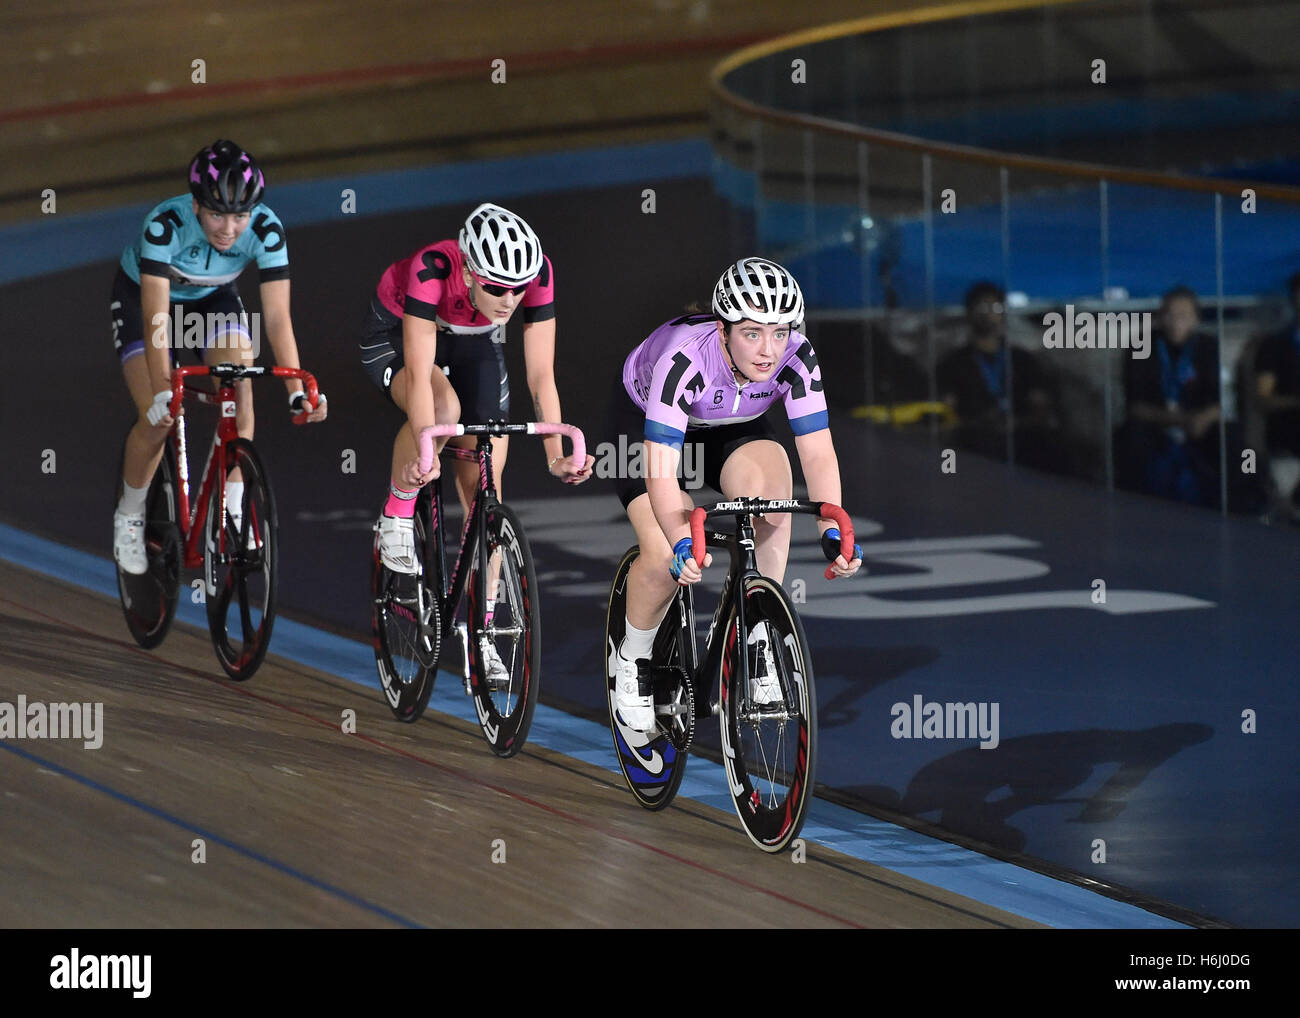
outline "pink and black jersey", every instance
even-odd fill
[[[680,448],[688,429],[712,427],[755,420],[779,400],[783,402],[795,435],[803,435],[829,427],[820,369],[810,341],[798,331],[791,331],[784,353],[770,378],[764,382],[738,383],[720,348],[716,319],[712,315],[700,314],[679,317],[659,327],[626,358],[622,382],[628,395],[646,414],[645,439]]]
[[[397,317],[407,314],[435,322],[440,329],[459,334],[489,334],[498,327],[471,306],[462,270],[464,259],[457,241],[452,239],[429,245],[390,266],[380,279],[377,294],[383,305]],[[549,258],[544,257],[541,272],[528,286],[521,301],[525,324],[555,318],[552,268]]]

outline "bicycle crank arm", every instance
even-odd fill
[[[455,628],[460,640],[462,652],[462,677],[465,681],[467,686],[467,693],[472,693],[468,686],[470,677],[469,640],[467,622],[457,622]]]

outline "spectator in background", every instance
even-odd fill
[[[1288,280],[1288,292],[1294,318],[1291,325],[1263,340],[1256,355],[1255,376],[1257,405],[1265,420],[1267,446],[1270,452],[1286,452],[1300,458],[1300,271]],[[1300,484],[1290,492],[1282,492],[1283,497],[1289,497],[1293,518],[1300,518]]]
[[[1005,293],[994,282],[975,282],[964,297],[969,342],[945,356],[937,367],[937,396],[955,410],[954,445],[1000,460],[1006,460],[1009,411],[1014,417],[1014,462],[1057,473],[1072,473],[1074,458],[1062,432],[1054,387],[1033,354],[1006,342]],[[1008,359],[1011,371],[1008,386]]]
[[[1198,331],[1201,310],[1195,292],[1182,285],[1164,293],[1158,314],[1151,357],[1124,360],[1127,419],[1116,435],[1117,478],[1121,486],[1188,503],[1218,507],[1220,494],[1219,459],[1220,418],[1219,353],[1217,339]],[[1234,469],[1229,474],[1230,509],[1247,510],[1257,508],[1258,494],[1253,479]],[[1230,466],[1240,463],[1241,442],[1235,424],[1227,427]]]

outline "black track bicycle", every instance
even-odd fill
[[[400,721],[415,722],[428,705],[443,650],[456,635],[460,643],[460,671],[487,743],[498,756],[513,757],[524,746],[539,693],[541,647],[537,584],[531,552],[522,526],[513,511],[498,499],[493,478],[491,436],[568,434],[579,462],[585,461],[585,441],[580,430],[568,424],[491,422],[471,425],[439,425],[421,430],[421,470],[432,467],[436,437],[468,435],[477,437],[475,450],[447,446],[441,455],[478,462],[480,483],[463,525],[460,549],[449,574],[446,567],[441,476],[421,489],[415,506],[414,535],[419,569],[416,574],[395,573],[382,563],[377,532],[373,548],[371,597],[373,645],[380,682],[391,711]],[[487,658],[494,651],[508,677],[492,676]],[[466,621],[456,619],[463,599],[468,599]]]
[[[608,604],[605,650],[610,727],[622,773],[638,804],[654,812],[670,805],[679,787],[700,717],[714,714],[719,717],[723,761],[734,806],[751,841],[766,852],[781,852],[798,836],[812,798],[817,744],[817,709],[811,657],[801,621],[781,583],[758,573],[752,517],[781,512],[812,514],[839,525],[842,555],[851,561],[854,544],[852,526],[845,511],[828,503],[742,498],[696,508],[691,515],[692,553],[702,565],[707,547],[729,549],[731,563],[700,655],[697,648],[693,589],[681,586],[656,634],[651,661],[657,731],[647,734],[627,726],[617,711],[615,699],[615,656],[625,634],[627,575],[639,552],[635,545],[624,554],[615,575]],[[735,533],[705,532],[706,517],[734,515]]]

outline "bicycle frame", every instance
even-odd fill
[[[486,513],[499,503],[492,468],[491,437],[503,437],[515,434],[540,435],[558,434],[570,436],[575,461],[585,461],[585,440],[581,431],[574,426],[560,423],[534,422],[516,424],[492,421],[485,424],[432,426],[422,429],[419,439],[420,469],[425,472],[432,467],[435,441],[438,437],[477,436],[475,451],[456,447],[447,447],[442,451],[451,457],[479,463],[479,484],[462,528],[461,545],[449,579],[446,574],[444,523],[441,494],[441,473],[433,490],[430,529],[436,527],[438,553],[435,570],[436,589],[442,622],[441,639],[447,640],[456,624],[455,615],[465,591],[470,563],[484,544]],[[485,580],[488,562],[478,574]]]
[[[730,566],[724,579],[718,603],[706,633],[703,659],[699,658],[696,640],[693,589],[686,586],[676,600],[682,605],[678,638],[682,661],[691,663],[686,669],[698,704],[709,703],[710,715],[716,715],[718,708],[718,690],[710,680],[719,666],[724,642],[718,629],[730,606],[734,604],[739,631],[742,637],[748,633],[743,592],[748,579],[762,575],[757,566],[752,516],[774,511],[808,514],[834,520],[840,524],[842,553],[851,560],[854,541],[852,526],[843,510],[828,503],[815,503],[794,499],[768,501],[757,499],[738,499],[716,503],[711,509],[695,508],[691,518],[693,553],[702,566],[706,548],[726,548],[730,554]],[[737,516],[737,532],[732,534],[704,530],[706,516],[725,513]],[[748,690],[748,654],[737,654],[739,689]]]
[[[699,705],[708,704],[710,715],[716,715],[718,708],[718,688],[710,680],[719,666],[723,641],[714,637],[732,602],[736,603],[737,617],[742,633],[746,632],[743,599],[739,594],[748,578],[759,575],[754,549],[754,537],[751,517],[746,515],[738,519],[737,535],[711,531],[705,533],[706,547],[729,550],[731,562],[723,582],[718,601],[704,638],[704,657],[700,659],[697,638],[693,587],[685,587],[677,599],[681,614],[677,635],[682,661],[687,663],[686,671],[693,687],[695,703]],[[741,688],[747,688],[747,663],[743,654],[739,658]]]
[[[175,367],[172,372],[172,400],[168,408],[175,421],[169,435],[176,461],[179,489],[173,496],[178,507],[177,521],[182,541],[182,563],[185,568],[199,569],[203,563],[202,541],[215,478],[226,478],[227,446],[239,437],[236,421],[236,395],[233,382],[242,378],[269,375],[282,378],[295,378],[303,381],[309,404],[314,407],[320,400],[314,376],[300,369],[276,367],[270,369],[229,364],[214,365]],[[191,389],[201,402],[218,405],[220,409],[217,427],[201,477],[198,497],[191,506],[185,416],[179,412],[188,379],[205,376],[216,377],[220,383],[215,394]],[[225,554],[226,528],[222,526],[219,532],[217,553]],[[220,494],[220,511],[226,515],[224,482]]]
[[[436,529],[438,553],[435,563],[435,576],[442,621],[442,639],[447,639],[455,625],[455,610],[459,607],[468,580],[469,564],[483,545],[485,515],[492,507],[499,504],[493,475],[491,442],[488,435],[479,433],[475,451],[452,446],[443,450],[445,454],[456,459],[478,462],[479,468],[479,484],[462,527],[460,548],[454,562],[450,578],[446,576],[444,516],[442,510],[441,475],[436,480],[432,498],[432,526]]]

